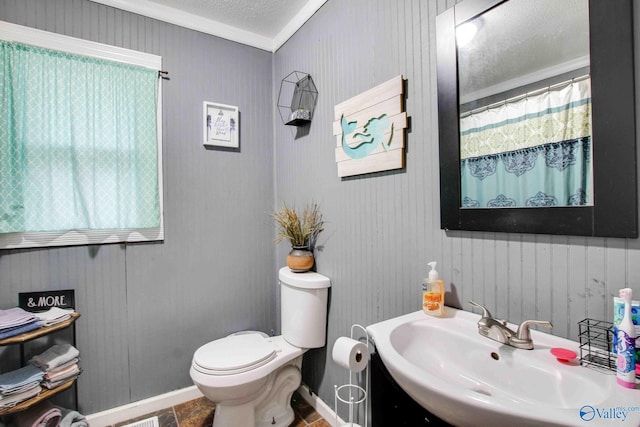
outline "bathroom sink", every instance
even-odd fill
[[[448,307],[445,316],[440,318],[431,317],[419,311],[368,326],[367,330],[375,342],[376,350],[395,381],[418,403],[433,414],[456,426],[519,426],[556,426],[611,425],[621,421],[625,425],[640,426],[640,389],[626,389],[617,385],[615,373],[608,373],[581,366],[577,359],[569,362],[560,362],[549,352],[553,348],[567,348],[579,354],[578,343],[542,332],[531,330],[534,350],[516,349],[477,334],[477,325],[480,315]]]

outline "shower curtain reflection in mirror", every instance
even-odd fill
[[[461,152],[462,208],[474,208],[582,206],[593,206],[592,181],[591,96],[589,75],[556,85],[532,92],[462,114],[460,120]]]

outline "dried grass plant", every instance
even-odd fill
[[[284,204],[281,210],[273,214],[278,232],[278,236],[274,241],[278,243],[285,239],[289,240],[292,246],[303,246],[312,249],[318,234],[323,230],[324,223],[322,214],[319,210],[318,205],[314,203],[306,206],[300,214],[293,208]]]

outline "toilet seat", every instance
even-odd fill
[[[276,357],[278,349],[272,341],[258,334],[233,335],[213,341],[200,347],[193,355],[193,367],[201,373],[209,375],[232,375],[249,371],[266,364]]]

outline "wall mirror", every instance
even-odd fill
[[[441,199],[441,229],[621,237],[637,237],[637,209],[634,78],[631,1],[583,0],[537,0],[465,0],[437,17],[437,40]],[[470,41],[467,32],[470,27],[473,36]]]

